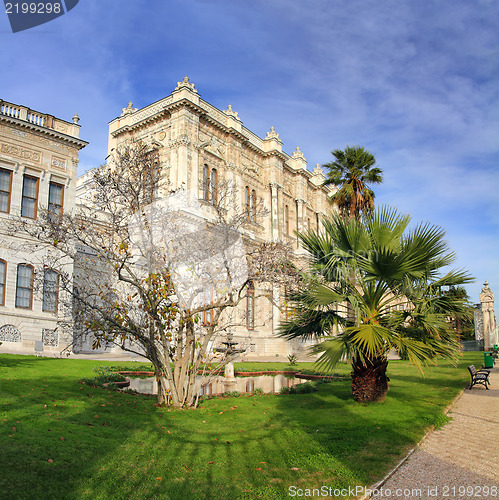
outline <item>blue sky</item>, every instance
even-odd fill
[[[289,154],[299,145],[311,167],[330,161],[332,149],[361,144],[373,153],[384,172],[385,183],[375,188],[378,204],[390,204],[413,216],[413,221],[428,221],[445,227],[450,246],[458,255],[457,266],[469,269],[478,281],[467,289],[475,302],[484,279],[488,279],[499,300],[499,29],[499,2],[492,0],[419,1],[254,0],[82,0],[70,13],[39,27],[13,34],[6,15],[0,13],[0,98],[69,120],[77,111],[81,119],[81,137],[91,142],[80,154],[80,173],[103,162],[106,155],[107,125],[130,100],[140,108],[169,94],[185,74],[189,76],[204,99],[224,110],[230,102],[248,128],[263,137],[273,124]]]

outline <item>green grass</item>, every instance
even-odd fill
[[[482,353],[465,353],[457,369],[446,362],[428,369],[424,379],[405,361],[389,361],[390,390],[384,403],[360,406],[351,399],[349,381],[321,384],[318,392],[295,395],[266,395],[207,400],[196,410],[172,411],[154,406],[155,398],[109,391],[80,384],[79,380],[93,375],[92,368],[104,362],[8,355],[0,355],[0,498],[31,499],[185,499],[288,498],[289,485],[307,488],[326,486],[336,488],[372,484],[386,473],[408,449],[418,442],[431,425],[439,426],[447,422],[442,411],[468,382],[467,364],[481,365]],[[339,370],[350,371],[345,364]]]

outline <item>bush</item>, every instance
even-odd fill
[[[279,394],[302,394],[316,392],[318,391],[317,382],[306,382],[296,386],[288,388],[282,387]]]
[[[122,375],[112,371],[103,370],[102,368],[109,368],[107,367],[99,367],[93,369],[99,374],[95,377],[81,379],[81,382],[95,387],[104,387],[105,384],[112,384],[115,389],[114,382],[123,382],[127,379]]]

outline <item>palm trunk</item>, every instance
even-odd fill
[[[389,379],[386,375],[386,371],[388,362],[385,357],[375,357],[368,360],[365,364],[357,360],[352,362],[353,371],[352,374],[352,394],[354,399],[358,402],[380,402],[384,400],[388,389],[388,383]]]

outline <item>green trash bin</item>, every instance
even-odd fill
[[[485,351],[484,354],[484,368],[489,369],[489,368],[493,368],[493,353],[490,351]]]

